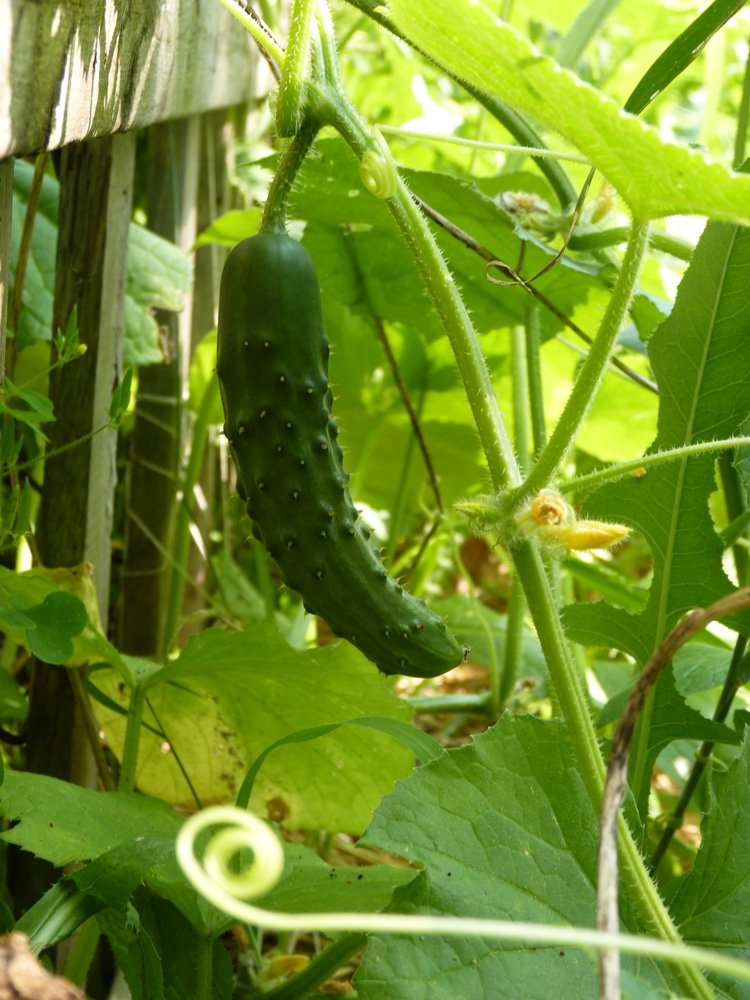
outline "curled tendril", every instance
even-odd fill
[[[204,810],[192,816],[181,828],[176,845],[177,859],[183,870],[195,887],[218,906],[227,909],[226,901],[234,903],[259,896],[270,890],[280,878],[284,865],[284,851],[278,836],[268,824],[246,811],[229,806],[219,806]],[[207,845],[201,862],[195,854],[195,840],[203,830],[224,823],[223,829],[215,832]],[[249,848],[253,853],[253,862],[241,872],[231,871],[231,862],[242,848]]]
[[[359,167],[360,177],[367,190],[377,197],[384,199],[390,198],[395,194],[398,184],[398,175],[396,165],[385,141],[377,126],[373,130],[373,135],[378,145],[380,151],[370,150],[363,154]]]
[[[214,905],[244,922],[279,931],[356,931],[422,935],[483,937],[577,947],[613,948],[628,953],[654,956],[673,961],[688,961],[750,982],[750,964],[714,951],[640,936],[600,932],[593,929],[465,917],[387,913],[287,913],[255,907],[244,900],[266,893],[276,884],[284,868],[284,851],[280,840],[270,825],[244,810],[229,806],[218,806],[203,810],[186,821],[177,837],[176,848],[177,859],[189,881]],[[207,845],[201,862],[195,854],[195,840],[204,829],[223,824]],[[254,857],[252,865],[240,874],[230,870],[232,860],[242,848],[251,850]]]

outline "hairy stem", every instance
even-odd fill
[[[501,124],[507,129],[520,145],[541,150],[547,149],[541,137],[524,117],[496,98],[454,76],[454,81],[462,87]],[[546,158],[542,155],[534,157],[534,161],[547,179],[564,211],[575,204],[578,193],[572,181],[562,166],[553,158]],[[384,12],[383,6],[376,0],[347,0],[350,4],[408,44],[429,61],[429,57],[400,32],[394,23]],[[451,75],[448,70],[441,68],[441,72]]]
[[[295,135],[301,121],[305,96],[305,78],[307,73],[313,29],[316,0],[294,0],[291,13],[288,41],[277,97],[276,120],[278,134],[283,137]]]
[[[459,291],[436,243],[403,181],[399,178],[397,192],[387,203],[411,252],[451,343],[494,482],[503,487],[517,485],[521,479],[513,450],[500,411],[490,376],[474,329]],[[349,102],[336,95],[331,98],[328,111],[328,122],[336,127],[360,159],[368,151],[378,151],[378,146]]]
[[[617,281],[598,333],[590,349],[568,401],[546,446],[523,485],[517,492],[517,499],[537,493],[551,482],[566,453],[576,437],[590,405],[602,381],[610,355],[631,300],[641,263],[648,244],[648,223],[635,222]]]
[[[528,390],[533,443],[533,456],[539,455],[545,447],[547,439],[540,357],[541,334],[539,308],[533,305],[527,312],[525,328]]]
[[[561,483],[557,487],[562,493],[583,490],[588,491],[604,482],[618,479],[628,474],[659,464],[692,455],[724,450],[750,444],[750,437],[738,437],[714,441],[708,441],[657,452],[602,469]]]
[[[269,32],[264,30],[255,18],[244,10],[236,0],[218,0],[247,30],[263,52],[268,53],[279,66],[283,66],[285,59],[284,52]]]
[[[410,249],[452,345],[495,487],[502,490],[519,486],[520,473],[494,393],[492,384],[474,329],[453,279],[419,210],[401,180],[397,192],[387,203]],[[605,766],[583,689],[560,621],[538,548],[526,540],[513,551],[513,559],[532,615],[588,794],[597,811],[601,805],[605,777]],[[553,473],[575,433],[599,383],[630,300],[641,261],[647,246],[649,225],[636,222],[616,285],[599,334],[573,392],[573,411],[580,415],[573,423],[573,433],[553,435],[544,453]],[[622,816],[619,820],[623,879],[643,923],[665,940],[680,941],[678,933],[650,877]],[[324,121],[335,126],[359,158],[376,144],[350,103],[339,93],[329,94],[327,113],[320,102],[319,111]],[[682,981],[687,991],[706,1000],[713,995],[705,979],[687,966]],[[546,485],[551,472],[538,487]]]
[[[299,170],[315,139],[319,126],[313,119],[307,118],[287,150],[279,166],[269,189],[260,230],[262,232],[285,233],[285,216],[288,197]]]

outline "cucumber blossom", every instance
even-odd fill
[[[463,651],[442,620],[389,576],[351,499],[335,422],[331,417],[332,395],[328,382],[329,346],[323,324],[318,281],[311,257],[299,243],[281,232],[263,232],[236,245],[227,259],[221,281],[218,333],[217,371],[226,421],[224,429],[237,471],[238,491],[253,522],[253,532],[278,565],[286,585],[301,594],[306,610],[323,618],[334,632],[354,644],[385,673],[435,677],[463,661]]]

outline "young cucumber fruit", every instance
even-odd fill
[[[329,346],[323,324],[318,279],[309,253],[296,241],[281,232],[263,232],[236,245],[227,259],[221,280],[217,370],[226,421],[224,429],[237,470],[238,491],[253,522],[253,531],[279,566],[285,584],[302,595],[306,610],[323,618],[335,634],[349,640],[385,673],[433,677],[461,663],[465,654],[442,620],[420,600],[407,593],[386,571],[350,498],[336,424],[331,417],[332,394],[328,384]]]

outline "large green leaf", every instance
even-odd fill
[[[481,4],[467,0],[392,0],[389,11],[399,29],[441,66],[562,135],[577,147],[618,190],[636,217],[646,219],[675,214],[702,214],[718,219],[750,223],[750,178],[732,174],[722,164],[708,162],[701,153],[665,142],[654,129],[628,115],[612,101],[534,49],[530,43]]]
[[[594,926],[598,820],[584,788],[563,722],[504,714],[493,729],[475,738],[471,746],[449,751],[422,768],[384,800],[366,834],[365,842],[424,865],[424,873],[394,895],[393,910]],[[361,1000],[456,1000],[480,1000],[497,995],[507,1000],[547,1000],[551,993],[564,998],[594,997],[597,993],[596,957],[581,952],[534,945],[533,941],[500,943],[473,938],[417,938],[374,935],[356,980]],[[638,973],[657,985],[666,983],[661,973],[648,963],[641,963]],[[621,906],[624,927],[635,926],[626,905]],[[635,970],[634,960],[624,959],[625,968]]]
[[[92,861],[66,879],[102,906],[125,907],[135,887],[144,882],[166,897],[199,929],[222,929],[234,922],[198,895],[175,860],[174,842],[183,820],[162,801],[132,794],[94,792],[50,777],[9,771],[0,793],[0,815],[14,824],[2,838],[59,867],[71,862]],[[294,843],[285,844],[285,871],[277,884],[259,900],[259,905],[271,909],[327,912],[343,910],[362,912],[381,910],[388,902],[395,887],[411,881],[417,873],[408,867],[369,866],[332,868],[308,847]]]
[[[72,862],[96,858],[126,842],[134,842],[139,838],[175,838],[182,821],[165,802],[138,795],[113,792],[106,795],[46,776],[8,771],[0,791],[0,812],[5,819],[17,822],[2,834],[2,838],[23,848],[59,867]]]
[[[750,850],[748,846],[748,832],[750,828],[750,739],[746,738],[743,753],[726,772],[713,771],[711,778],[711,808],[701,825],[701,844],[692,870],[668,888],[668,898],[680,933],[686,942],[715,948],[746,961],[750,959],[750,939],[748,920],[750,912]],[[750,996],[750,983],[732,983],[714,973],[708,973],[722,995],[737,1000],[748,1000]]]
[[[745,334],[750,320],[750,295],[745,272],[750,263],[750,232],[727,224],[713,223],[708,225],[680,287],[673,311],[649,342],[649,354],[660,391],[658,434],[648,453],[734,434],[746,418],[750,407],[750,341]],[[603,602],[565,608],[564,617],[570,636],[583,644],[616,647],[630,653],[642,666],[671,627],[692,608],[707,606],[734,589],[722,569],[722,544],[714,529],[707,502],[714,489],[713,456],[671,462],[650,469],[647,475],[634,480],[631,476],[597,490],[586,503],[585,512],[627,523],[643,533],[651,549],[654,562],[654,576],[645,610],[637,616]],[[746,613],[734,620],[749,624]]]
[[[127,284],[125,302],[124,359],[125,365],[158,363],[164,360],[159,344],[157,324],[151,312],[152,307],[175,311],[182,308],[184,295],[190,291],[192,283],[192,264],[180,248],[133,222],[129,230]],[[59,184],[52,176],[45,176],[33,232],[23,292],[23,308],[17,333],[19,350],[39,339],[50,340],[52,336],[52,312],[54,292],[59,198]],[[11,255],[11,279],[15,272],[15,266],[34,167],[23,160],[16,160],[14,167],[13,221]]]
[[[649,452],[732,435],[745,420],[750,408],[750,342],[745,334],[750,317],[750,296],[744,273],[750,261],[750,231],[726,224],[711,222],[704,232],[690,267],[680,286],[674,309],[649,342],[649,354],[660,391],[658,434]],[[722,566],[723,546],[713,526],[707,501],[715,488],[712,455],[703,458],[685,459],[655,467],[639,479],[629,477],[601,488],[586,503],[583,511],[630,524],[644,534],[654,558],[653,579],[646,608],[638,615],[605,603],[572,605],[562,615],[571,638],[583,644],[618,648],[631,654],[641,667],[676,622],[694,607],[706,607],[734,589]],[[670,717],[670,706],[678,697],[663,677],[656,686],[654,699],[640,722],[630,771],[633,790],[642,812],[646,809],[649,779],[658,740],[651,723]],[[750,617],[745,611],[732,619],[737,627],[750,629]],[[672,729],[672,738],[682,738],[679,725]]]
[[[434,337],[443,333],[437,316],[431,308],[415,264],[384,203],[368,194],[359,178],[356,160],[341,140],[321,140],[316,145],[317,157],[310,158],[290,197],[290,214],[306,222],[303,243],[314,258],[323,289],[357,312],[406,323]],[[494,199],[482,193],[470,180],[434,172],[405,170],[405,177],[416,194],[514,268],[522,247],[513,219]],[[520,287],[500,288],[485,280],[485,261],[438,227],[435,234],[470,309],[474,323],[479,333],[522,322],[531,299]],[[602,287],[595,275],[596,269],[567,259],[534,284],[568,316],[594,290]],[[527,247],[523,275],[534,274],[552,259],[553,252],[526,233]],[[541,318],[546,336],[563,328],[559,320],[543,309]]]
[[[383,677],[359,652],[347,643],[296,652],[272,624],[265,622],[236,633],[213,628],[191,638],[179,658],[152,679],[148,698],[170,743],[150,732],[142,731],[137,774],[138,789],[184,807],[194,806],[193,795],[175,759],[176,753],[203,805],[234,800],[252,760],[277,740],[299,729],[366,716],[384,716],[410,721],[410,709],[389,693]],[[304,827],[361,833],[381,796],[413,768],[413,756],[398,742],[377,732],[347,726],[309,744],[278,747],[260,770],[250,808],[260,815],[272,814],[293,829]],[[103,708],[99,719],[115,752],[122,752],[125,718]],[[126,708],[128,695],[120,690],[116,674],[96,674],[96,682],[114,703]],[[144,721],[155,724],[147,708]]]

